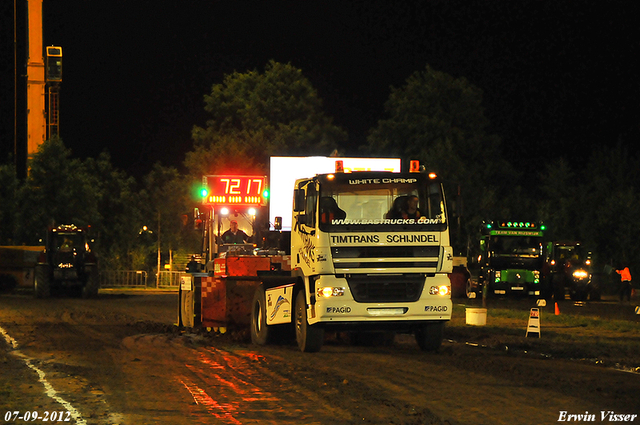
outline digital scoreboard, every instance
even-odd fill
[[[211,175],[203,176],[203,186],[201,194],[203,204],[207,205],[242,206],[261,206],[266,205],[268,196],[267,180],[266,176]]]

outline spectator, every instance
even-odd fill
[[[186,272],[191,273],[196,273],[200,271],[200,265],[196,260],[195,255],[191,256],[191,260],[187,263]]]
[[[632,290],[631,280],[632,280],[629,268],[625,267],[616,271],[621,277],[620,300],[621,303],[626,296],[628,302],[630,301],[631,295],[631,288]]]

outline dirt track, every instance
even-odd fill
[[[456,316],[447,330],[447,340],[438,354],[421,353],[412,338],[398,335],[393,346],[358,346],[333,335],[320,353],[303,354],[292,344],[257,348],[243,341],[234,332],[225,335],[181,332],[175,327],[177,295],[103,292],[97,300],[66,298],[35,300],[28,294],[0,295],[0,326],[18,346],[13,350],[4,337],[0,343],[0,420],[6,411],[75,412],[70,423],[105,424],[182,424],[205,423],[236,424],[536,424],[557,423],[562,410],[570,414],[595,414],[599,423],[601,411],[640,414],[640,374],[612,370],[605,361],[556,359],[543,354],[552,348],[544,346],[545,338],[535,341],[517,336],[498,337],[480,327],[465,326],[464,319]],[[28,363],[41,372],[55,394],[48,394],[37,373]],[[631,366],[640,362],[638,357],[621,360]],[[620,315],[619,305],[611,304],[611,315]],[[640,348],[640,331],[631,345]],[[606,302],[596,307],[609,311]],[[618,363],[622,354],[612,353]],[[480,346],[468,345],[475,340]],[[564,348],[554,347],[558,354]]]

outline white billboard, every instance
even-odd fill
[[[270,207],[269,218],[271,230],[276,217],[282,217],[283,230],[291,231],[292,221],[293,192],[295,181],[301,178],[309,178],[319,174],[331,173],[335,172],[335,161],[342,160],[345,172],[360,171],[382,171],[401,172],[401,160],[397,158],[350,158],[328,157],[271,157],[270,164],[270,178],[269,182],[270,192]]]

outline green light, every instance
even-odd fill
[[[486,223],[486,227],[489,229],[493,228],[492,227],[492,224],[488,223],[487,225]]]
[[[208,194],[208,192],[207,188],[201,188],[200,193],[201,197],[206,198]]]
[[[270,194],[269,190],[267,189],[265,189],[262,194],[263,197],[265,198],[269,198]]]
[[[544,231],[545,229],[546,231],[546,226],[545,225],[541,225],[540,228],[540,229]]]

